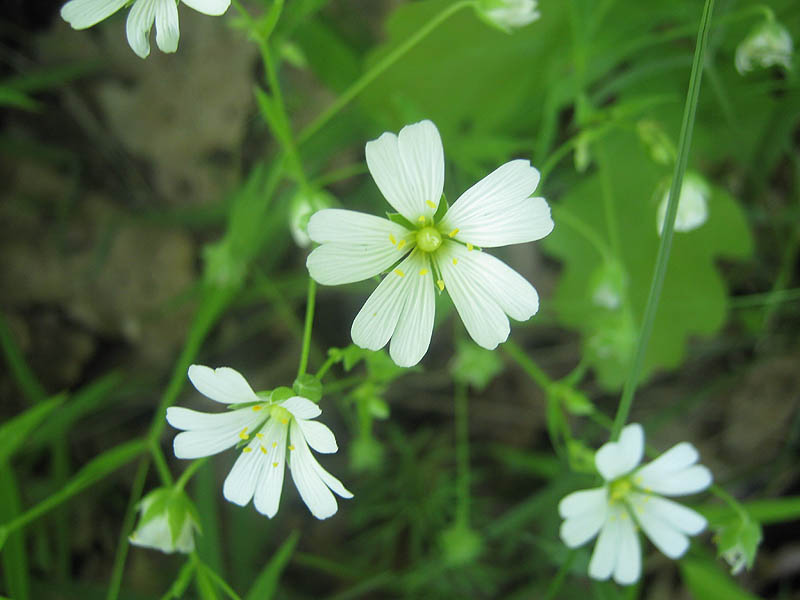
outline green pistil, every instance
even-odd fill
[[[419,230],[416,235],[417,247],[422,251],[430,253],[438,249],[442,243],[442,237],[439,231],[433,227],[427,226]]]
[[[274,406],[270,408],[270,414],[271,418],[278,420],[281,424],[288,424],[291,418],[291,413],[286,409],[280,406]]]
[[[633,486],[629,478],[625,477],[616,480],[611,483],[609,487],[609,500],[612,502],[618,502],[624,500],[631,490],[632,490]]]

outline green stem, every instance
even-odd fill
[[[301,131],[298,137],[298,142],[302,144],[316,133],[335,115],[350,102],[373,81],[402,57],[446,20],[459,11],[474,4],[474,0],[463,0],[450,5],[429,21],[365,73],[334,101],[332,105]]]
[[[724,502],[730,507],[744,520],[748,520],[749,517],[747,512],[740,502],[739,502],[729,493],[724,488],[714,483],[709,489],[712,493]]]
[[[544,600],[551,600],[556,597],[561,588],[570,569],[577,555],[576,550],[570,550],[556,575],[551,581],[545,593]]]
[[[191,480],[192,476],[209,460],[209,457],[205,457],[193,461],[184,471],[179,478],[175,485],[175,491],[182,491],[187,483]]]
[[[612,262],[613,253],[599,235],[583,222],[562,206],[554,207],[555,217],[559,224],[564,223],[580,235],[591,245],[595,248],[605,261]]]
[[[508,340],[502,347],[504,352],[520,366],[543,391],[549,393],[554,383],[552,379],[532,360],[512,340]]]
[[[332,366],[340,360],[337,357],[329,356],[328,358],[318,370],[315,376],[320,382],[324,376]]]
[[[611,438],[615,441],[627,420],[639,380],[652,330],[665,277],[670,253],[678,202],[684,174],[687,164],[702,77],[702,65],[709,34],[714,0],[706,0],[699,28],[678,146],[678,156],[670,190],[664,229],[657,256],[655,270],[649,293],[635,355],[623,391],[614,422]]]
[[[470,512],[470,474],[469,451],[469,411],[467,391],[467,386],[462,383],[455,383],[454,403],[458,470],[457,485],[457,496],[456,521],[458,525],[469,528]]]
[[[313,321],[315,305],[316,283],[314,279],[309,277],[308,293],[307,298],[305,321],[304,328],[303,343],[297,376],[298,378],[306,373],[311,341],[311,334],[313,326]]]
[[[172,476],[165,457],[158,442],[157,442],[151,438],[149,442],[150,453],[153,459],[160,478],[163,485],[167,486],[171,486],[173,482]]]

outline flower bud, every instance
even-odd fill
[[[525,26],[538,19],[540,15],[537,9],[537,0],[479,0],[476,6],[480,17],[489,24],[509,33],[513,29]]]
[[[792,39],[787,29],[773,19],[768,19],[753,28],[746,38],[737,47],[735,55],[735,65],[738,72],[743,75],[758,66],[765,68],[775,65],[781,65],[787,69],[791,69],[791,59],[793,51],[793,44]]]
[[[335,200],[331,195],[324,191],[320,190],[299,190],[293,198],[290,205],[289,222],[291,234],[296,244],[302,248],[308,247],[311,243],[307,230],[309,220],[314,213],[320,210],[334,206]]]
[[[138,506],[140,513],[138,526],[128,538],[131,543],[138,546],[160,550],[165,553],[181,552],[190,554],[195,548],[194,531],[199,529],[198,523],[199,519],[193,505],[184,492],[175,488],[163,487],[155,490],[142,499]]]
[[[708,220],[708,199],[710,195],[710,189],[703,177],[695,173],[686,173],[683,182],[673,231],[680,232],[687,232],[699,228]],[[665,221],[670,189],[666,189],[657,211],[657,227],[659,235],[662,235]]]

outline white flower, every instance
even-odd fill
[[[699,228],[708,220],[708,199],[710,195],[710,188],[701,176],[693,173],[686,173],[681,190],[674,228],[675,232],[687,232]],[[659,235],[662,235],[665,221],[669,192],[667,188],[657,210],[657,227]]]
[[[477,247],[495,247],[538,240],[554,229],[545,198],[529,198],[539,183],[539,172],[525,160],[514,160],[503,165],[466,191],[447,211],[439,211],[444,179],[444,157],[440,135],[434,124],[428,120],[404,127],[398,135],[388,132],[366,145],[366,162],[375,182],[389,203],[400,213],[406,224],[342,209],[326,209],[313,214],[307,230],[312,240],[321,244],[306,259],[311,277],[323,285],[335,285],[361,281],[391,269],[353,321],[351,336],[359,347],[378,351],[391,339],[390,356],[399,366],[417,365],[428,349],[432,333],[436,291],[447,289],[471,337],[481,346],[490,350],[506,340],[510,331],[508,317],[524,322],[538,311],[538,292],[521,276],[499,260],[482,251]]]
[[[644,433],[640,424],[631,424],[624,428],[618,442],[605,443],[595,454],[595,465],[605,481],[603,487],[571,493],[559,502],[559,513],[564,520],[559,531],[562,539],[569,548],[581,546],[599,534],[589,565],[589,575],[594,579],[605,580],[612,576],[617,583],[627,585],[639,580],[641,569],[641,551],[637,530],[639,526],[658,549],[673,560],[682,556],[689,547],[688,535],[696,535],[706,527],[706,520],[696,512],[659,495],[676,496],[692,494],[706,489],[712,483],[712,475],[705,466],[697,465],[698,453],[694,446],[686,442],[678,444],[650,463],[636,469],[643,457]]]
[[[510,29],[523,27],[540,18],[540,14],[537,9],[537,0],[483,0],[477,5],[480,14],[492,24],[506,31],[510,31]]]
[[[131,543],[138,546],[160,550],[166,553],[180,552],[189,553],[195,549],[194,531],[198,529],[198,519],[193,506],[183,491],[167,488],[158,488],[141,500],[138,506],[140,513],[139,525],[129,537]],[[176,531],[171,530],[169,517],[171,513],[178,516],[172,523],[177,525]]]
[[[331,490],[344,499],[354,496],[339,481],[320,466],[308,447],[322,453],[335,453],[338,449],[334,435],[327,426],[312,420],[322,413],[314,402],[299,396],[293,396],[281,402],[273,403],[256,394],[241,374],[233,369],[225,367],[215,369],[193,364],[188,371],[189,378],[199,392],[211,399],[224,404],[247,404],[221,413],[210,414],[174,406],[167,410],[167,420],[174,428],[185,430],[174,438],[175,457],[190,459],[216,454],[241,442],[247,442],[224,483],[223,492],[225,499],[244,507],[253,499],[256,510],[271,518],[277,513],[284,477],[284,464],[287,460],[293,480],[303,500],[315,517],[322,520],[331,516],[339,509]]]
[[[752,70],[756,65],[765,68],[775,65],[781,65],[787,69],[792,69],[791,61],[793,50],[793,42],[788,30],[780,24],[772,19],[768,19],[755,27],[737,47],[735,55],[735,65],[738,72],[742,75]]]
[[[138,56],[145,58],[150,54],[149,34],[154,22],[156,26],[156,42],[161,51],[171,53],[177,50],[179,38],[178,0],[133,0],[126,24],[126,32],[129,45]],[[131,0],[70,0],[61,8],[61,17],[77,30],[86,29],[104,20],[131,2]],[[230,4],[230,0],[180,0],[186,5],[204,14],[215,16],[225,13]]]

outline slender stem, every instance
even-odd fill
[[[658,251],[655,270],[649,293],[635,355],[623,391],[616,415],[611,437],[616,440],[627,420],[638,384],[655,318],[667,268],[671,247],[679,197],[688,158],[702,77],[703,59],[709,36],[714,0],[706,0],[699,28],[678,146],[678,156],[670,190],[664,229]]]
[[[598,234],[583,222],[562,206],[559,206],[554,210],[557,222],[566,224],[577,233],[584,237],[587,242],[594,247],[604,260],[611,262],[613,254],[610,249]]]
[[[119,537],[117,543],[112,571],[106,596],[106,600],[117,600],[120,591],[129,544],[128,537],[134,526],[137,505],[143,490],[149,465],[149,457],[145,456],[140,462],[137,469]]]
[[[149,443],[150,453],[152,457],[160,478],[163,485],[167,486],[171,486],[173,482],[172,476],[165,457],[158,442],[150,438]]]
[[[317,132],[336,114],[350,102],[373,81],[451,16],[461,10],[474,4],[474,0],[463,0],[450,5],[434,17],[365,73],[334,101],[332,105],[301,131],[297,140],[302,144]]]
[[[184,471],[179,478],[175,485],[176,491],[181,491],[190,480],[195,473],[209,460],[209,457],[203,457],[203,458],[193,461]]]
[[[800,300],[800,288],[794,288],[785,290],[776,289],[773,291],[740,296],[736,296],[730,299],[730,304],[732,308],[743,308],[764,306],[765,305],[771,309],[778,304],[786,302],[791,302]]]
[[[456,382],[455,386],[454,401],[458,471],[457,486],[457,505],[456,522],[463,527],[468,527],[470,518],[470,474],[469,451],[469,411],[467,389],[465,384]]]
[[[545,593],[544,600],[551,600],[556,597],[561,588],[570,569],[577,555],[576,550],[570,550],[556,575],[551,581]]]
[[[723,488],[717,484],[713,484],[709,489],[712,493],[727,504],[744,520],[749,519],[749,515],[741,503],[737,501],[734,497]]]
[[[338,362],[338,358],[330,356],[328,358],[318,370],[315,376],[318,380],[321,380],[331,367]]]
[[[297,377],[303,376],[306,372],[310,347],[315,305],[316,283],[314,279],[309,277],[308,293],[307,298],[305,322],[304,328],[303,343]]]
[[[505,353],[517,363],[543,391],[549,392],[553,385],[553,380],[532,360],[512,340],[508,340],[502,347]]]

